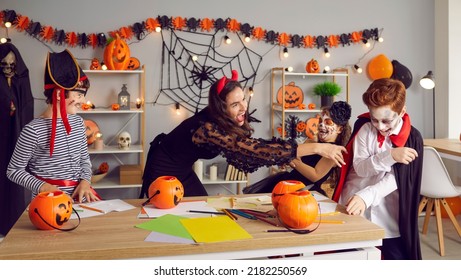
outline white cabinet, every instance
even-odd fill
[[[341,93],[335,97],[335,101],[340,100],[349,102],[349,79],[348,70],[344,68],[336,69],[328,73],[304,73],[288,72],[285,68],[279,67],[271,69],[271,122],[272,136],[277,137],[286,138],[285,133],[286,123],[288,115],[296,115],[303,121],[305,120],[301,118],[308,118],[313,117],[320,112],[320,97],[313,94],[313,89],[316,84],[329,80],[338,83],[342,89]],[[293,81],[295,86],[301,89],[305,100],[301,103],[306,104],[306,109],[294,108],[286,108],[285,98],[281,98],[281,103],[278,102],[277,97],[280,88],[282,93],[286,93],[288,86]],[[309,109],[307,106],[311,103],[315,104],[315,109]],[[280,132],[277,130],[277,126],[281,128]]]
[[[97,123],[99,129],[103,136],[104,146],[102,149],[95,149],[94,144],[89,146],[89,152],[93,169],[97,169],[102,162],[106,162],[110,165],[108,175],[98,182],[92,184],[95,189],[140,188],[142,184],[140,182],[132,183],[120,184],[120,167],[126,165],[134,165],[139,166],[141,173],[144,168],[144,156],[145,122],[144,111],[145,89],[145,71],[144,66],[139,70],[84,70],[90,81],[90,88],[85,99],[95,105],[95,109],[81,110],[77,113],[85,119],[90,119]],[[130,110],[112,110],[112,104],[118,103],[118,94],[122,89],[125,84],[130,95]],[[131,137],[131,146],[127,149],[120,149],[118,145],[118,135],[124,131],[128,132]],[[137,101],[141,101],[141,105],[137,106]]]

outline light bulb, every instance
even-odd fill
[[[249,87],[250,98],[251,96],[252,98],[254,94],[253,87]]]
[[[354,69],[355,69],[357,73],[361,74],[363,70],[362,70],[361,66],[360,68],[357,64],[355,66],[354,64]]]
[[[293,70],[294,70],[292,66],[288,66],[290,67],[285,68],[285,71],[289,72],[293,72]]]
[[[247,34],[244,38],[244,41],[248,43],[249,42],[251,41],[250,35],[249,37]]]
[[[0,44],[1,42],[2,44],[7,42],[7,38],[2,37],[0,40]]]
[[[329,66],[325,66],[324,71],[323,69],[323,73],[328,73],[330,71],[330,67]]]
[[[101,63],[101,69],[103,70],[107,70],[108,69],[106,65],[103,63]]]
[[[180,115],[180,103],[176,103],[175,106],[176,110],[176,114],[179,115]]]
[[[285,47],[283,50],[283,56],[286,58],[289,56],[288,49]]]
[[[5,24],[4,24],[6,28],[10,28],[12,24],[10,23],[12,22],[5,22]]]
[[[197,61],[198,60],[198,56],[197,55],[193,55],[192,58],[193,61]]]
[[[382,43],[384,40],[384,38],[383,37],[379,37],[378,40],[378,42]]]
[[[324,55],[327,59],[328,57],[329,59],[330,55],[328,48],[324,48]]]
[[[226,44],[231,44],[232,40],[229,38],[231,37],[229,37],[226,35],[225,34],[224,40]]]
[[[161,30],[161,27],[160,26],[156,26],[158,27],[155,27],[155,30],[158,34]]]

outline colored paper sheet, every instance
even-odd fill
[[[136,225],[136,227],[152,231],[158,232],[175,236],[185,238],[192,240],[192,236],[180,222],[181,219],[188,219],[185,217],[168,214],[165,215],[157,218],[144,223]]]
[[[171,243],[190,244],[195,244],[195,241],[191,239],[185,238],[180,237],[162,233],[157,232],[153,231],[146,237],[145,241],[148,242],[152,242]]]
[[[188,219],[181,219],[180,221],[188,231],[196,242],[209,243],[235,240],[250,239],[253,237],[237,223],[226,216],[219,216],[217,217],[194,218]]]

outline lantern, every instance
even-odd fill
[[[130,110],[130,95],[127,90],[126,84],[123,84],[121,92],[118,95],[118,99],[119,109],[122,110]]]
[[[29,206],[29,218],[36,228],[43,230],[59,229],[70,219],[72,212],[72,202],[70,197],[62,191],[56,191],[52,192],[43,192],[38,194],[31,202]]]
[[[149,197],[149,203],[153,205],[154,207],[162,209],[167,209],[175,207],[182,199],[184,195],[184,189],[182,184],[176,177],[172,176],[161,176],[156,179],[149,187],[148,193]]]
[[[286,181],[281,181],[277,183],[272,192],[272,203],[275,209],[277,210],[278,204],[279,201],[282,196],[287,193],[292,193],[300,190],[306,187],[302,182],[294,180],[284,180]]]
[[[287,193],[281,196],[278,202],[278,206],[277,211],[278,215],[283,223],[287,226],[294,229],[300,229],[305,228],[312,224],[316,218],[318,214],[318,205],[316,200],[313,196],[309,191],[298,191],[300,192]]]

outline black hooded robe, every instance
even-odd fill
[[[6,173],[7,168],[21,130],[28,123],[33,119],[34,109],[34,102],[31,90],[28,70],[17,48],[11,43],[0,44],[0,61],[11,51],[16,55],[16,61],[15,74],[11,79],[11,88],[8,84],[7,79],[0,70],[0,130],[2,134],[0,138],[0,234],[6,235],[23,212],[27,206],[26,195],[26,191],[23,187],[12,182],[7,178]],[[12,102],[15,109],[12,111]]]

